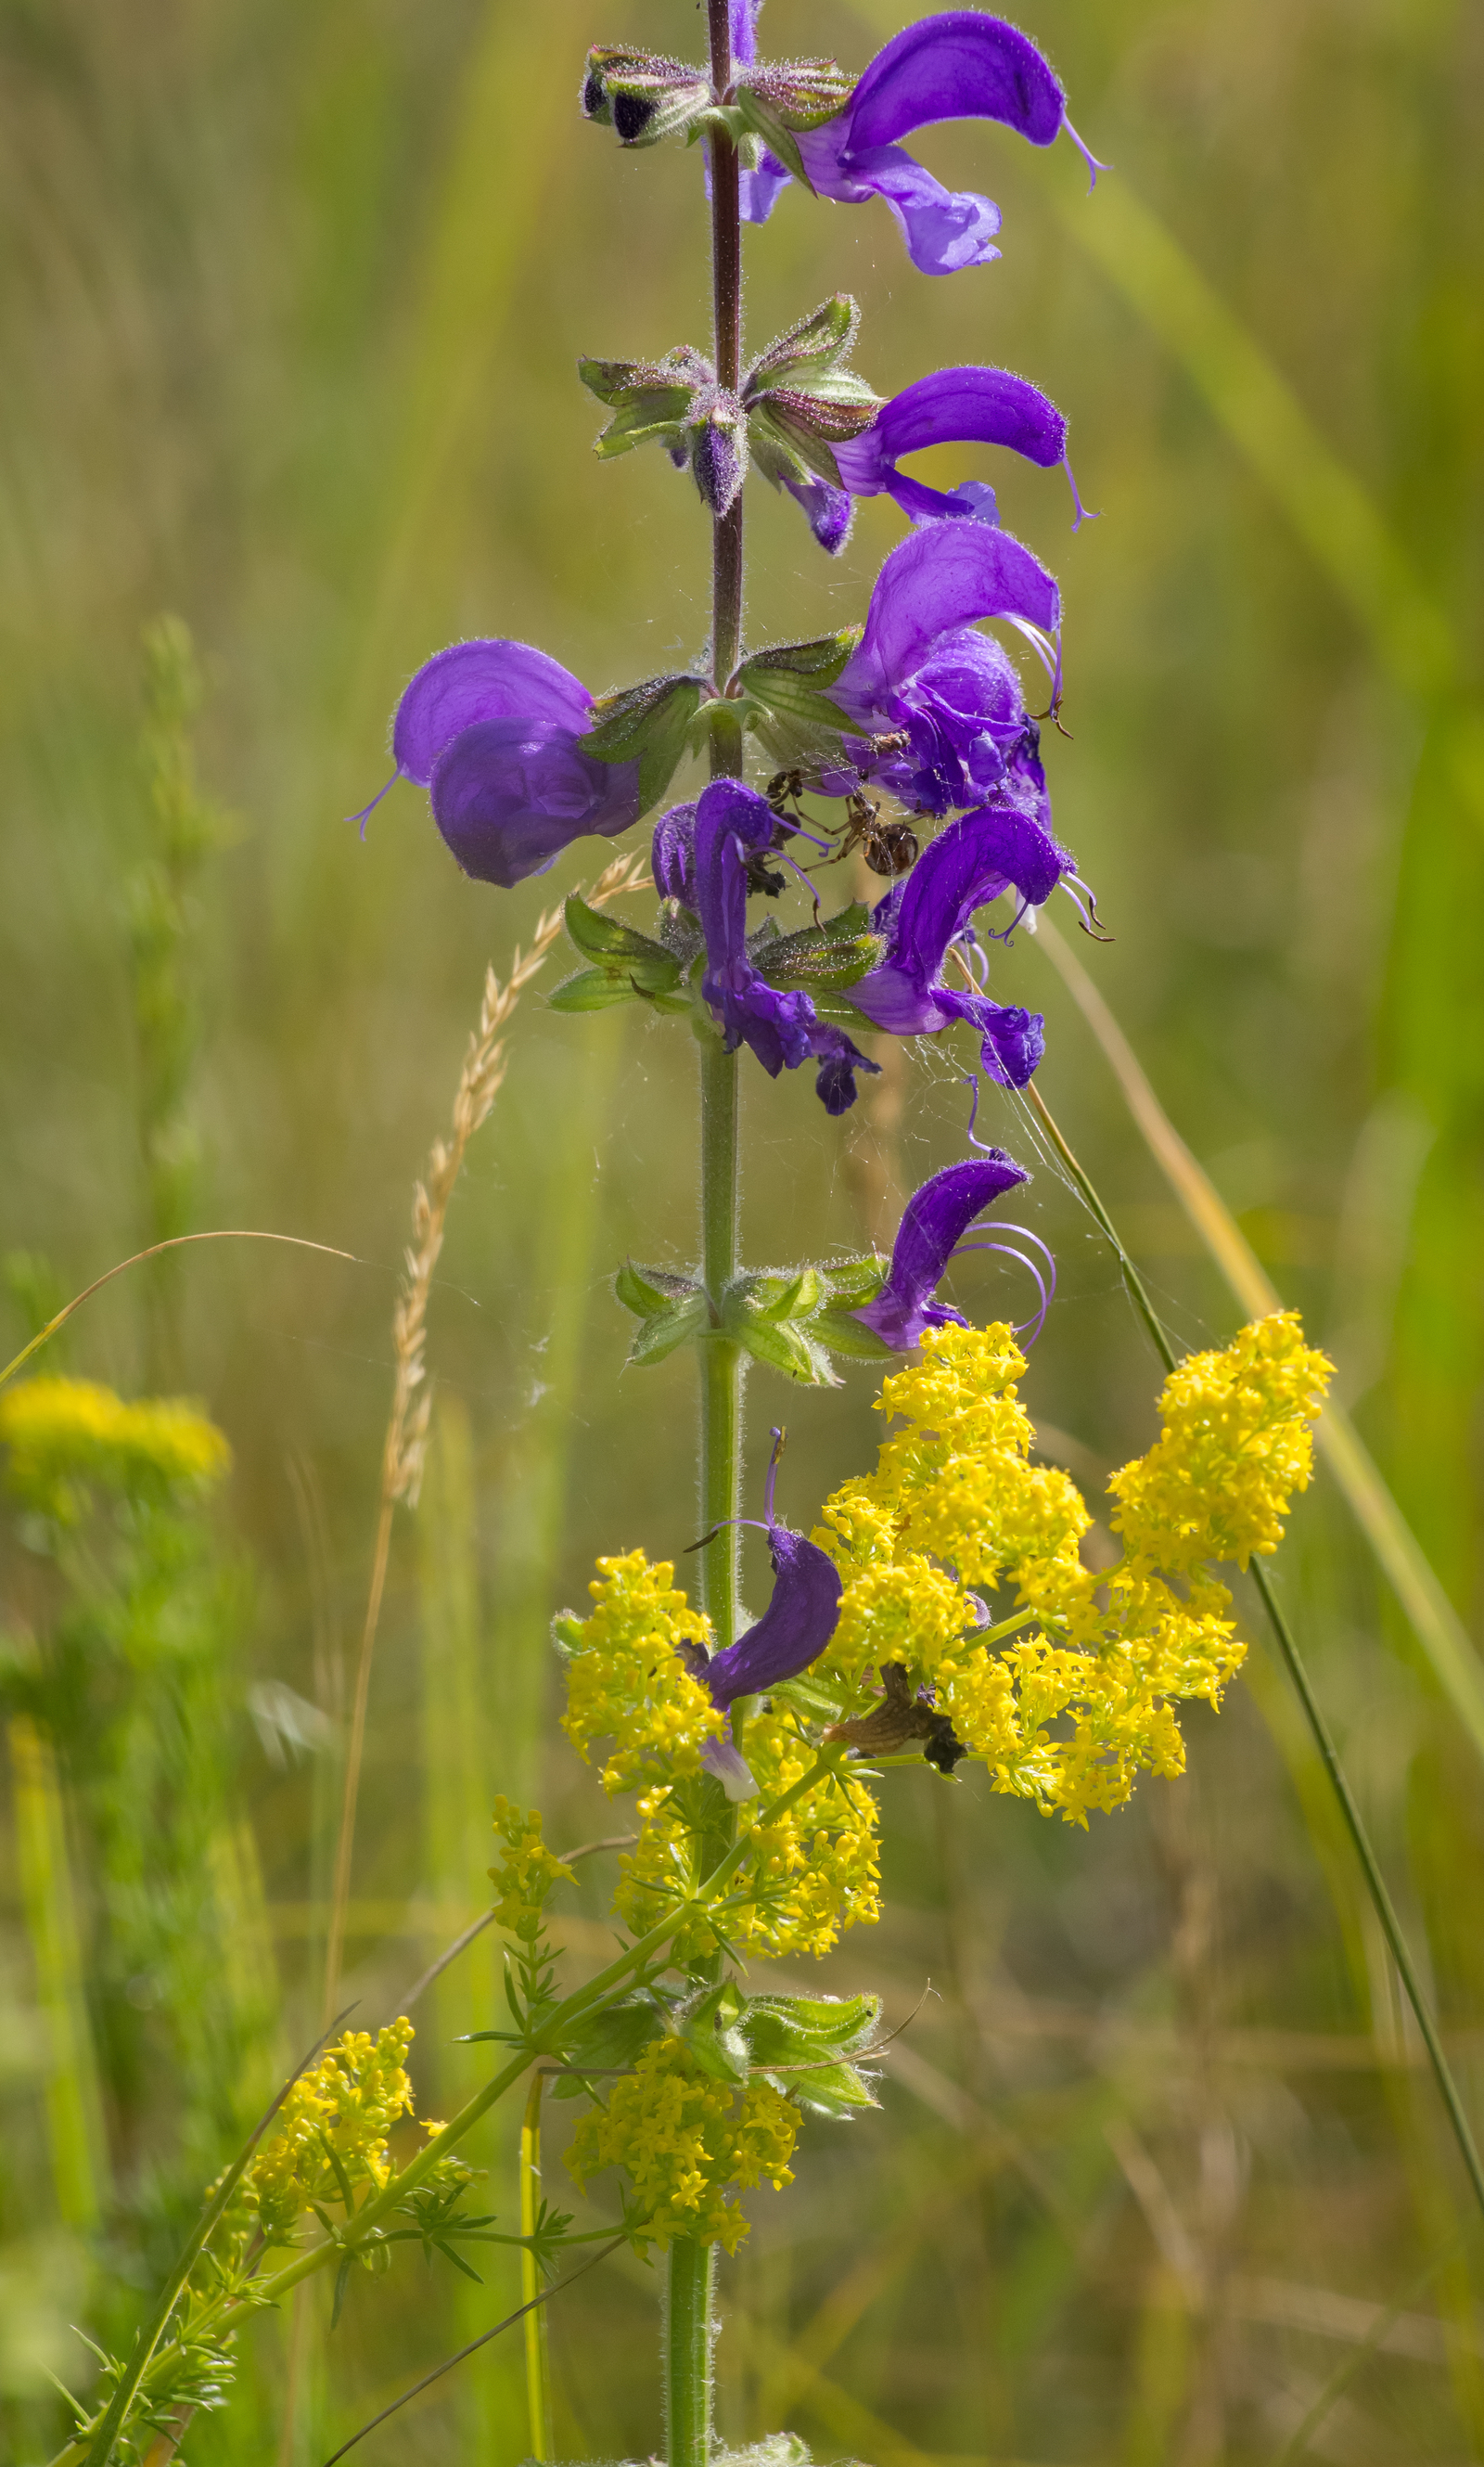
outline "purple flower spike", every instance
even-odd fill
[[[1045,1052],[1043,1016],[993,1002],[967,980],[961,987],[944,985],[939,977],[951,945],[968,926],[976,910],[1010,888],[1028,905],[1041,906],[1073,862],[1021,805],[1000,801],[954,821],[928,848],[913,870],[877,907],[874,922],[889,936],[885,961],[851,988],[851,1001],[874,1024],[896,1035],[933,1033],[962,1019],[980,1034],[982,1068],[1000,1084],[1024,1086]]]
[[[641,811],[638,765],[599,763],[581,751],[578,740],[590,725],[592,698],[580,681],[538,648],[504,638],[453,645],[423,665],[403,693],[393,727],[396,776],[429,787],[437,825],[464,872],[506,888],[547,868],[572,840],[583,834],[613,835],[631,826]]]
[[[967,1324],[960,1313],[933,1300],[938,1283],[969,1225],[994,1201],[1029,1175],[1002,1150],[989,1147],[979,1159],[956,1165],[935,1174],[914,1193],[904,1211],[893,1247],[889,1275],[878,1297],[851,1313],[894,1350],[908,1351],[918,1343],[928,1326]]]
[[[769,985],[754,967],[747,947],[747,853],[772,847],[777,819],[762,795],[738,781],[712,781],[696,803],[694,843],[695,904],[706,939],[707,962],[702,993],[722,1026],[729,1052],[745,1042],[773,1077],[814,1057],[821,1063],[818,1091],[830,1113],[842,1113],[855,1100],[854,1072],[878,1070],[839,1028],[821,1021],[806,992],[779,990]]]
[[[1051,144],[1065,124],[1064,89],[1029,38],[1002,20],[975,11],[945,11],[904,29],[874,57],[838,116],[798,139],[803,163],[815,192],[836,202],[853,204],[883,196],[899,223],[913,264],[925,274],[939,275],[994,260],[1001,214],[991,200],[971,192],[951,193],[905,151],[898,140],[939,121],[967,118],[996,119],[1039,147]],[[750,218],[764,220],[789,176],[773,156],[766,153],[759,170],[748,176]]]
[[[873,588],[865,634],[831,690],[834,700],[870,734],[906,736],[905,746],[866,760],[866,776],[911,809],[939,816],[994,796],[1020,800],[1046,824],[1050,820],[1036,725],[1027,714],[1018,675],[1000,645],[975,629],[978,619],[1006,619],[1027,633],[1054,671],[1061,601],[1053,577],[1012,536],[982,521],[933,522],[901,542],[886,558]]]
[[[761,1692],[800,1673],[824,1649],[837,1624],[842,1596],[841,1574],[821,1549],[783,1526],[769,1523],[769,1547],[776,1579],[772,1599],[762,1618],[732,1645],[711,1658],[703,1674],[716,1707],[724,1710],[739,1698]]]
[[[857,439],[842,441],[833,449],[842,478],[853,498],[888,492],[914,523],[944,519],[985,519],[981,491],[943,492],[897,471],[901,457],[938,443],[982,442],[1006,447],[1046,469],[1066,462],[1066,421],[1051,400],[1026,381],[1002,371],[978,366],[942,370],[906,388],[884,405],[870,428]]]

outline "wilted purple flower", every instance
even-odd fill
[[[954,10],[923,19],[893,37],[867,67],[839,115],[797,139],[812,188],[836,202],[856,204],[875,195],[884,197],[901,227],[912,262],[922,272],[935,276],[988,261],[1000,254],[992,244],[1001,217],[993,202],[973,192],[951,193],[896,142],[935,122],[972,117],[998,120],[1039,147],[1048,146],[1065,126],[1093,170],[1097,168],[1066,119],[1064,89],[1036,47],[1006,21],[975,11]],[[790,174],[775,156],[765,151],[759,170],[744,180],[744,211],[752,220],[765,221]]]
[[[854,1071],[877,1069],[839,1028],[820,1020],[809,994],[798,990],[781,991],[768,985],[753,962],[747,947],[747,854],[773,846],[777,818],[759,792],[731,779],[712,781],[696,803],[694,835],[694,903],[706,937],[707,960],[702,994],[722,1025],[729,1052],[745,1041],[772,1076],[815,1057],[820,1063],[817,1091],[832,1115],[844,1111],[855,1099]],[[682,833],[678,810],[671,817],[679,845]]]
[[[506,888],[547,868],[572,840],[585,834],[613,835],[630,826],[641,810],[637,763],[603,763],[582,753],[578,740],[591,725],[592,697],[580,681],[540,649],[509,639],[479,639],[453,645],[423,664],[398,704],[393,726],[394,775],[428,787],[437,826],[465,873]]]
[[[956,820],[930,845],[909,876],[893,887],[874,911],[873,924],[889,937],[885,961],[850,989],[850,1001],[880,1028],[898,1035],[934,1033],[957,1020],[968,1021],[980,1034],[982,1067],[1000,1084],[1024,1086],[1044,1053],[1044,1018],[1020,1007],[999,1005],[970,985],[947,986],[940,975],[950,945],[962,934],[977,909],[1013,887],[1025,904],[1042,905],[1072,862],[1032,817],[1017,805],[1003,802],[983,806]]]
[[[930,1326],[968,1324],[955,1308],[934,1302],[935,1289],[965,1232],[985,1208],[1029,1175],[1003,1151],[991,1147],[982,1158],[953,1166],[935,1174],[914,1193],[904,1211],[895,1239],[888,1279],[875,1299],[850,1313],[894,1350],[910,1351]]]
[[[976,630],[976,620],[1001,618],[1024,632],[1051,669],[1055,694],[1061,601],[1054,578],[1021,543],[990,524],[960,521],[931,524],[903,540],[886,558],[873,588],[864,636],[830,691],[833,699],[869,734],[906,735],[906,747],[867,758],[864,773],[912,810],[939,815],[994,795],[1014,797],[1049,824],[1037,727],[1027,714],[1017,672],[997,643]]]
[[[718,1709],[726,1709],[740,1697],[759,1693],[798,1674],[824,1649],[837,1624],[842,1595],[841,1573],[821,1549],[781,1525],[770,1522],[767,1529],[776,1583],[767,1612],[734,1644],[714,1656],[701,1673]]]
[[[694,913],[698,903],[695,870],[696,803],[692,802],[668,808],[658,820],[652,836],[651,870],[656,890],[662,898],[675,899]]]

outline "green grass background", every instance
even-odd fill
[[[217,1692],[168,1797],[211,1798],[219,1911],[236,1914],[200,1972],[140,1973],[123,2051],[99,2000],[93,1947],[113,1923],[70,1799],[66,1738],[46,1769],[11,1758],[0,1943],[0,2420],[17,2459],[41,2459],[61,2436],[46,2372],[87,2386],[69,2323],[119,2335],[229,2145],[227,2112],[312,2036],[345,1665],[361,1613],[411,1180],[442,1122],[488,961],[595,862],[580,846],[548,881],[505,895],[462,881],[423,801],[398,788],[364,840],[342,820],[384,777],[388,713],[430,650],[465,633],[508,632],[541,643],[597,689],[685,662],[707,629],[707,533],[689,487],[657,455],[601,468],[578,352],[641,355],[705,334],[707,275],[697,162],[679,148],[624,156],[574,110],[587,43],[631,35],[677,53],[700,40],[683,0],[639,0],[595,20],[574,0],[4,0],[0,7],[0,1243],[30,1256],[5,1334],[48,1272],[66,1294],[146,1239],[161,1193],[143,1081],[132,886],[152,849],[141,758],[141,629],[162,609],[193,629],[209,691],[196,732],[202,780],[229,818],[186,910],[181,978],[200,1009],[182,1118],[200,1143],[183,1208],[200,1225],[270,1226],[354,1251],[359,1265],[227,1245],[202,1249],[154,1300],[121,1280],[72,1333],[70,1365],[139,1393],[167,1368],[208,1404],[237,1454],[214,1547],[235,1577],[213,1652]],[[1059,826],[1117,939],[1088,955],[1175,1118],[1313,1333],[1335,1351],[1340,1386],[1464,1618],[1477,1620],[1484,972],[1484,729],[1479,704],[1484,18],[1448,0],[1026,0],[1080,128],[1113,169],[1092,200],[1068,146],[1038,154],[975,124],[915,148],[952,183],[988,190],[1004,212],[1001,263],[941,282],[917,277],[885,211],[816,205],[796,191],[748,244],[748,330],[756,346],[833,289],[865,309],[860,365],[883,393],[953,360],[992,360],[1042,383],[1070,419],[1077,476],[1101,519],[1072,538],[1063,482],[975,449],[920,467],[993,477],[1009,525],[1058,569],[1066,595],[1069,741],[1048,757]],[[811,2128],[786,2194],[725,2274],[719,2406],[729,2437],[795,2424],[825,2457],[1203,2467],[1275,2459],[1332,2371],[1360,2355],[1313,2455],[1452,2464],[1484,2452],[1481,2316],[1450,2257],[1379,2349],[1366,2330],[1468,2225],[1453,2160],[1308,1750],[1260,1642],[1221,1720],[1189,1717],[1190,1773],[1083,1834],[934,1777],[888,1782],[890,1916],[824,1966],[829,1986],[882,1986],[894,2020],[933,1982],[884,2092],[884,2110],[844,2131]],[[694,1243],[693,1074],[687,1038],[636,1015],[562,1021],[531,998],[453,1211],[432,1315],[437,1441],[423,1506],[400,1524],[374,1681],[349,1986],[359,2022],[394,2000],[480,1902],[495,1790],[540,1794],[558,1843],[609,1829],[601,1798],[554,1737],[551,1609],[580,1596],[593,1554],[692,1537],[691,1367],[629,1373],[607,1277],[623,1253],[685,1261]],[[1484,2098],[1484,1790],[1338,1499],[1322,1479],[1301,1505],[1279,1576],[1415,1937],[1476,2118]],[[200,2466],[311,2466],[400,2386],[499,2316],[499,2267],[482,2291],[402,2267],[363,2283],[335,2332],[311,2310],[288,2405],[288,2323],[248,2341],[233,2410],[191,2431]],[[753,1259],[855,1247],[921,1171],[961,1153],[964,1096],[947,1052],[909,1052],[888,1102],[836,1126],[806,1077],[747,1084],[746,1230]],[[1030,938],[996,959],[997,990],[1046,1009],[1041,1082],[1187,1343],[1230,1332],[1236,1315],[1198,1255],[1094,1049]],[[1063,1271],[1027,1399],[1094,1488],[1106,1467],[1148,1443],[1157,1372],[1104,1250],[1066,1186],[1043,1168],[1028,1205]],[[658,2443],[652,2275],[611,2264],[552,2310],[559,2438],[571,2455],[642,2456]],[[874,570],[902,529],[885,499],[831,564],[794,510],[754,482],[748,506],[753,642],[816,632],[862,614]],[[497,2347],[363,2454],[504,2467],[525,2451],[517,2357]],[[874,1444],[870,1379],[788,1395],[758,1374],[753,1429],[786,1414],[783,1504],[798,1521]],[[420,2009],[417,2075],[434,2113],[481,2076],[454,2032],[493,2017],[490,1958],[478,1953]],[[901,21],[890,0],[769,0],[765,40],[857,64]],[[324,1717],[299,1756],[270,1760],[248,1698],[276,1684]],[[46,1589],[14,1529],[0,1572],[0,1621],[46,1630]],[[513,2115],[485,2140],[493,2199],[508,2209]],[[958,1298],[978,1317],[1019,1305],[986,1263]],[[597,1942],[601,1878],[586,1870],[573,1960]],[[194,2087],[182,2044],[249,2051]]]

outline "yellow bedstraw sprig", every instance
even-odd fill
[[[6,1477],[11,1491],[25,1504],[63,1523],[77,1523],[86,1510],[88,1485],[128,1493],[152,1486],[199,1492],[220,1481],[230,1469],[233,1456],[225,1437],[194,1405],[179,1398],[150,1398],[129,1403],[100,1383],[59,1377],[34,1378],[0,1395],[0,1437],[9,1451]]]
[[[752,2080],[738,2091],[704,2072],[681,2040],[665,2036],[641,2052],[632,2073],[616,2081],[607,2102],[583,2116],[569,2149],[566,2161],[580,2187],[608,2165],[623,2166],[634,2189],[625,2218],[632,2240],[641,2252],[651,2241],[664,2247],[677,2235],[734,2252],[750,2224],[731,2195],[767,2180],[777,2189],[792,2180],[791,2160],[800,2120],[799,2111],[764,2080]]]
[[[1310,1479],[1313,1422],[1332,1373],[1326,1357],[1305,1347],[1296,1313],[1257,1322],[1225,1349],[1191,1357],[1167,1381],[1159,1408],[1164,1429],[1154,1449],[1112,1478],[1125,1556],[1112,1571],[1086,1570],[1078,1548],[1092,1520],[1068,1476],[1027,1461],[1035,1434],[1013,1390],[1025,1367],[1008,1328],[942,1328],[924,1337],[921,1362],[885,1380],[878,1409],[907,1425],[883,1442],[875,1474],[846,1484],[826,1503],[816,1541],[834,1557],[845,1581],[838,1630],[814,1669],[852,1686],[885,1661],[902,1661],[1002,1789],[1077,1822],[1127,1800],[1140,1772],[1180,1773],[1185,1757],[1174,1704],[1196,1697],[1214,1704],[1246,1652],[1227,1617],[1231,1597],[1203,1563],[1275,1549],[1292,1493]],[[1042,1625],[991,1648],[974,1641],[985,1611],[969,1588],[1004,1590],[995,1612],[1031,1609]]]
[[[596,1607],[584,1621],[566,1612],[553,1621],[553,1636],[568,1659],[568,1709],[562,1726],[586,1762],[594,1740],[608,1735],[616,1742],[600,1777],[609,1794],[632,1789],[648,1777],[697,1773],[707,1739],[722,1737],[726,1725],[704,1686],[693,1678],[675,1647],[687,1639],[709,1650],[709,1625],[673,1584],[672,1563],[648,1563],[642,1550],[597,1560],[598,1578],[588,1587]]]
[[[415,2027],[405,2016],[383,2027],[374,2040],[367,2032],[347,2032],[313,2068],[295,2081],[283,2100],[276,2129],[244,2174],[236,2204],[257,2216],[268,2245],[287,2241],[298,2219],[314,2205],[339,2205],[345,2196],[342,2179],[352,2187],[368,2183],[382,2190],[392,2171],[387,2140],[393,2127],[413,2110],[414,2093],[404,2064]],[[422,2128],[433,2135],[443,2128],[431,2122]]]
[[[499,1863],[487,1871],[497,1890],[494,1913],[497,1923],[524,1942],[533,1944],[541,1932],[545,1902],[558,1881],[574,1882],[573,1870],[544,1844],[542,1815],[535,1809],[524,1813],[502,1794],[494,1801],[493,1826],[505,1845]]]

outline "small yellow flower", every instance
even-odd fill
[[[589,1587],[596,1607],[585,1621],[567,1612],[553,1623],[557,1641],[568,1657],[568,1709],[562,1725],[586,1761],[594,1739],[610,1735],[616,1743],[601,1775],[609,1793],[633,1789],[659,1772],[673,1775],[696,1773],[707,1739],[721,1736],[726,1726],[706,1689],[691,1675],[676,1647],[685,1639],[708,1645],[710,1629],[700,1614],[691,1610],[684,1591],[674,1588],[672,1563],[650,1564],[639,1550],[597,1560],[599,1578]]]
[[[535,1809],[525,1814],[502,1795],[494,1801],[493,1827],[506,1845],[499,1864],[487,1871],[497,1890],[495,1916],[499,1924],[523,1940],[533,1943],[541,1931],[543,1907],[556,1882],[574,1881],[573,1869],[549,1849],[544,1842],[542,1817]]]
[[[393,2126],[413,2109],[413,2090],[404,2066],[415,2026],[404,2017],[382,2028],[374,2041],[366,2032],[347,2032],[317,2065],[298,2078],[282,2100],[273,2131],[245,2172],[236,2197],[238,2205],[257,2214],[268,2244],[287,2241],[298,2218],[315,2203],[339,2206],[343,2197],[335,2161],[351,2186],[368,2180],[380,2190],[391,2173],[387,2138]]]
[[[63,1522],[77,1522],[85,1510],[87,1484],[125,1493],[161,1486],[200,1491],[222,1480],[233,1462],[227,1439],[199,1410],[184,1399],[161,1398],[126,1402],[101,1384],[57,1377],[35,1378],[0,1393],[0,1437],[10,1449],[7,1481],[18,1499]]]
[[[734,2252],[748,2231],[749,2222],[731,2195],[767,2180],[777,2189],[793,2179],[789,2164],[800,2121],[796,2108],[765,2081],[753,2080],[737,2091],[702,2072],[682,2040],[663,2037],[642,2051],[632,2074],[616,2081],[605,2106],[597,2106],[582,2117],[566,2160],[579,2187],[608,2166],[621,2165],[631,2179],[634,2241],[640,2250],[682,2236]]]

